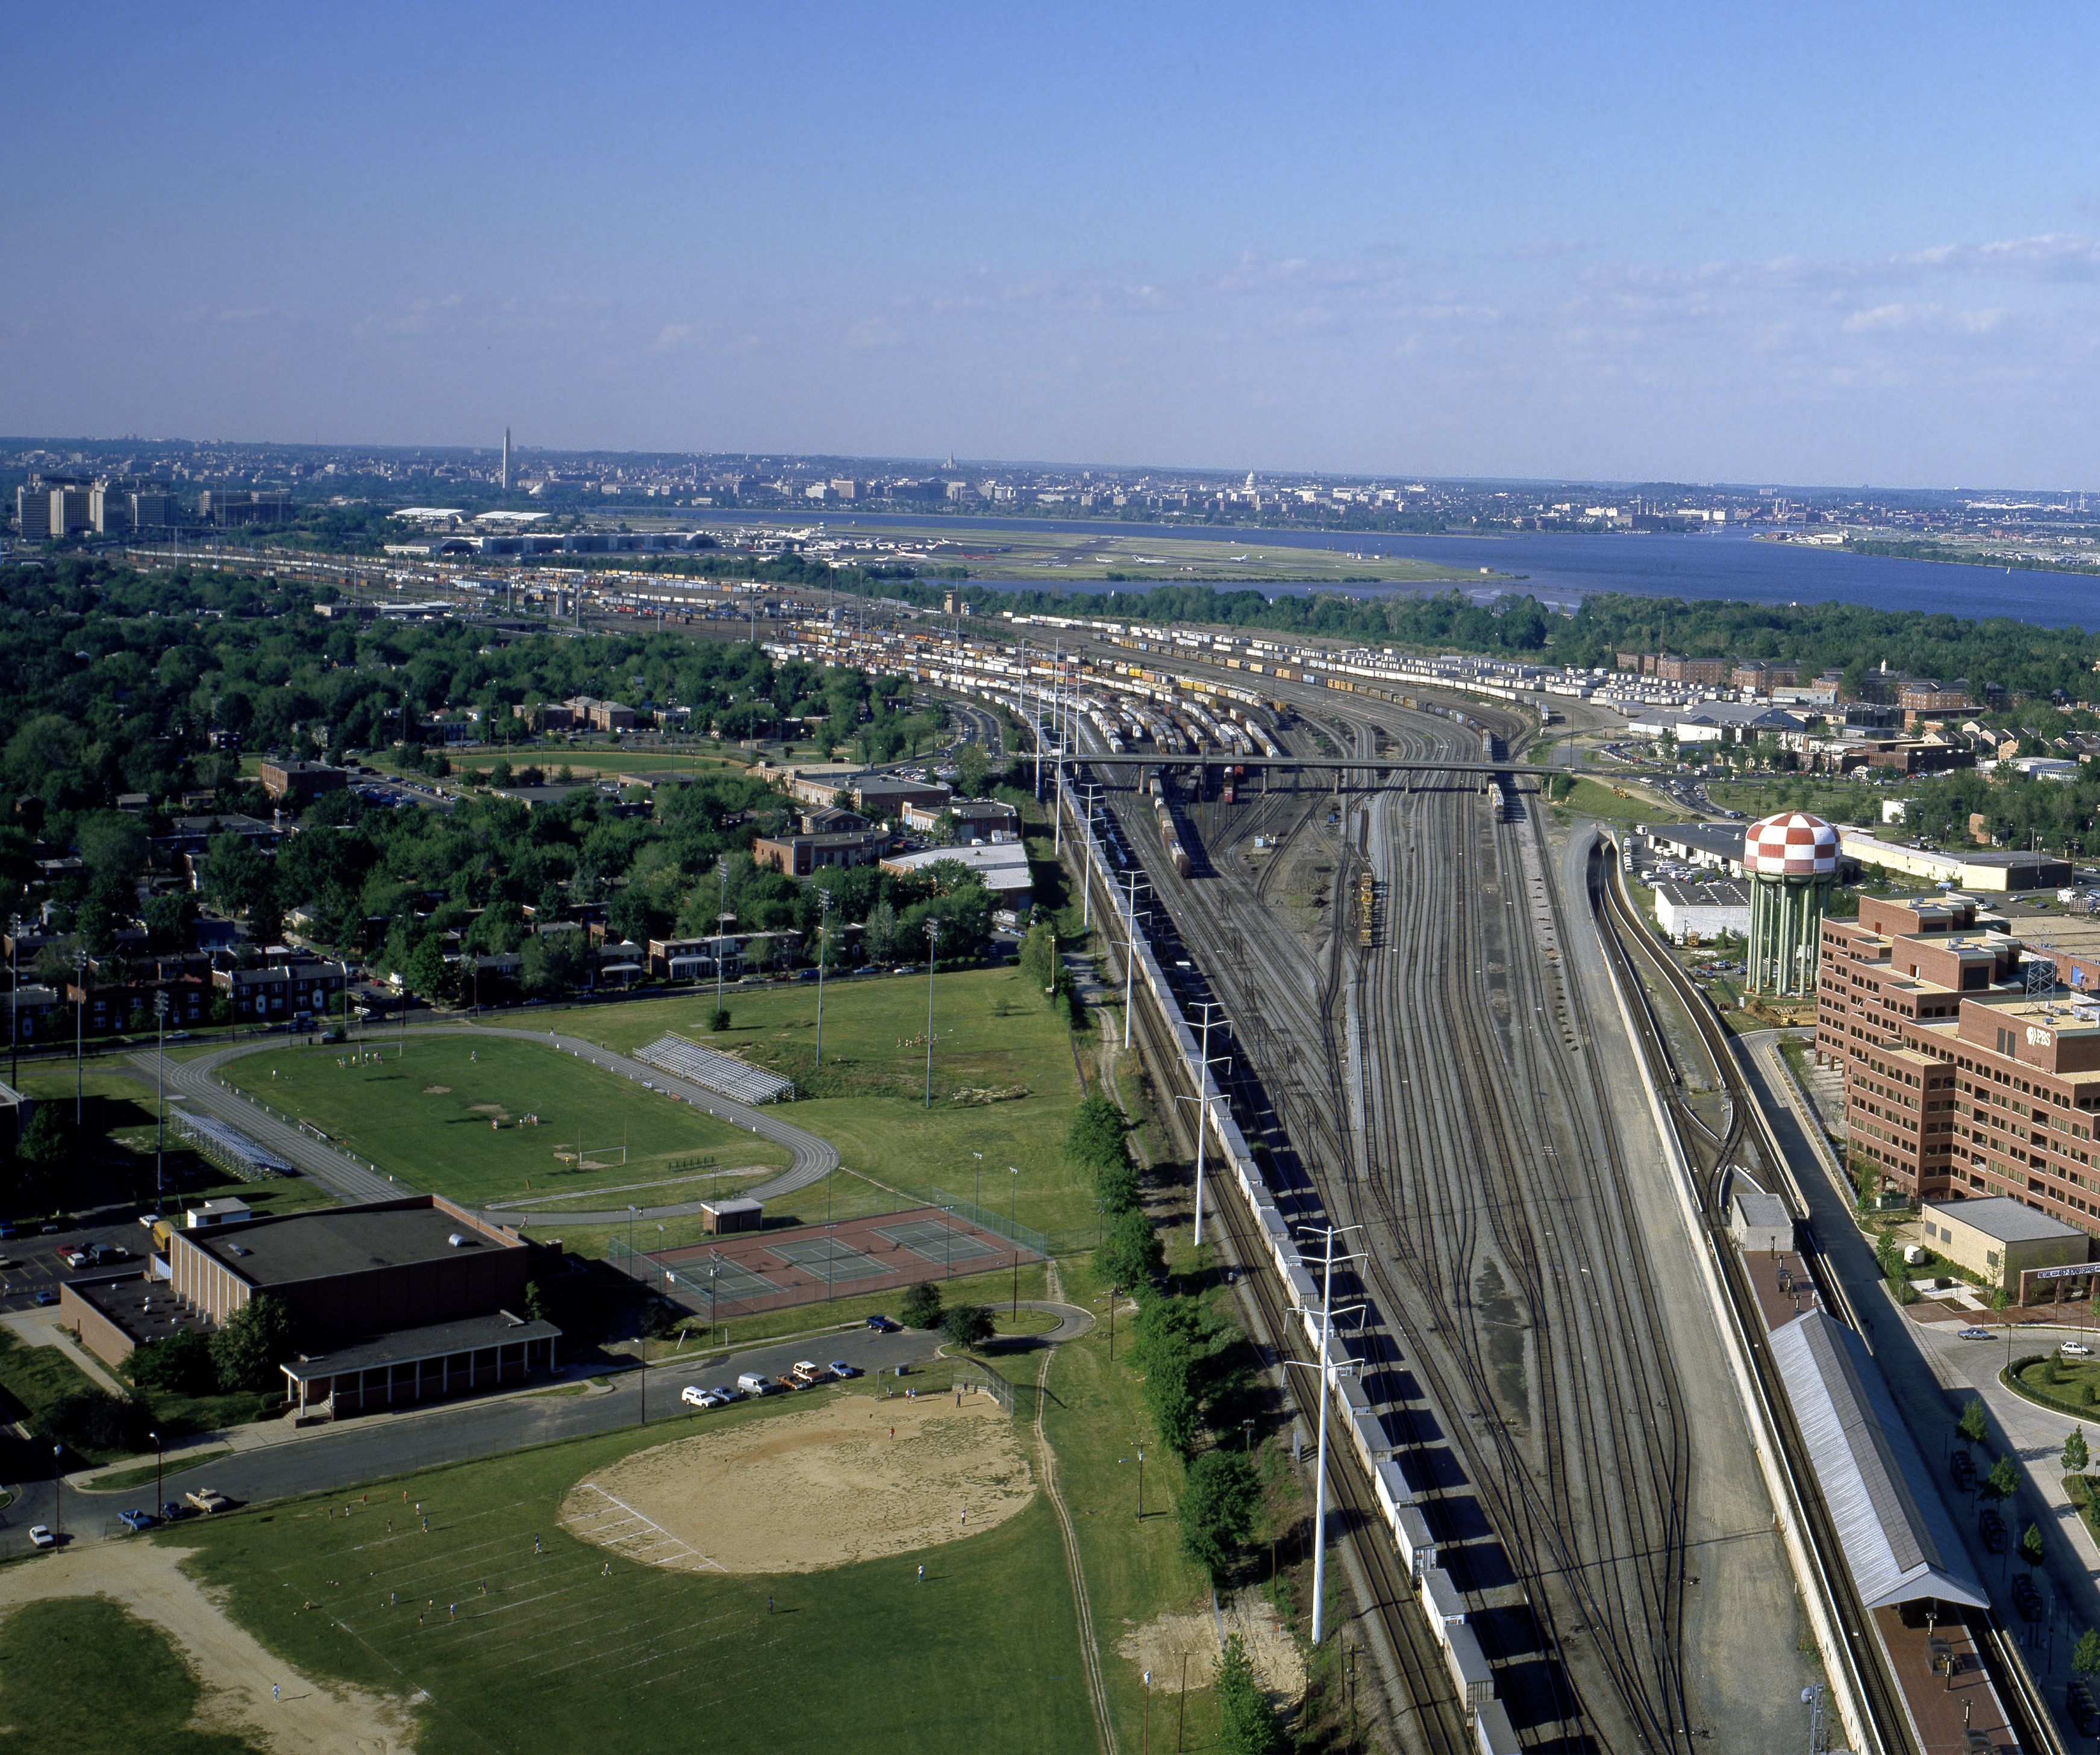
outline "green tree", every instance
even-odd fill
[[[954,1347],[968,1348],[990,1339],[995,1330],[990,1311],[982,1304],[961,1303],[946,1307],[939,1319],[940,1329],[946,1341]]]
[[[1096,1094],[1083,1099],[1068,1127],[1065,1147],[1065,1158],[1077,1168],[1096,1171],[1128,1161],[1125,1122],[1119,1109],[1107,1097]]]
[[[73,1154],[74,1144],[70,1116],[56,1103],[47,1100],[38,1102],[16,1144],[17,1154],[29,1163],[48,1168],[66,1162]]]
[[[2018,1479],[2017,1468],[2009,1456],[1998,1459],[1986,1478],[1986,1483],[1993,1495],[2001,1499],[2011,1497],[2018,1491]]]
[[[1100,1170],[1096,1175],[1096,1193],[1104,1212],[1113,1217],[1138,1206],[1142,1191],[1136,1166],[1127,1162]]]
[[[944,1303],[939,1286],[929,1280],[915,1283],[906,1293],[900,1307],[900,1321],[907,1327],[931,1330],[941,1325]]]
[[[1019,954],[1019,967],[1031,990],[1053,1001],[1064,983],[1064,972],[1054,928],[1046,918],[1033,921],[1024,937]]]
[[[205,1393],[217,1387],[217,1374],[209,1338],[201,1329],[181,1329],[136,1349],[125,1362],[125,1369],[134,1382],[143,1387],[186,1394]]]
[[[1233,1755],[1274,1755],[1286,1746],[1272,1708],[1258,1685],[1241,1634],[1230,1634],[1216,1662],[1214,1683],[1223,1723],[1223,1747]]]
[[[960,794],[966,798],[982,797],[989,772],[989,763],[984,748],[973,741],[963,746],[957,754],[957,781]]]
[[[151,1417],[144,1405],[129,1398],[121,1398],[92,1386],[63,1395],[34,1419],[32,1431],[44,1441],[85,1451],[123,1451],[143,1449]]]
[[[2018,1553],[2023,1562],[2031,1568],[2040,1565],[2044,1557],[2043,1537],[2038,1525],[2031,1522],[2024,1528],[2018,1544]]]
[[[1215,1579],[1227,1573],[1251,1530],[1260,1501],[1260,1488],[1249,1458],[1241,1452],[1213,1449],[1197,1457],[1188,1471],[1176,1514],[1181,1544],[1189,1558]]]
[[[2071,1663],[2075,1673],[2087,1678],[2100,1673],[2100,1632],[2089,1627],[2081,1633],[2072,1651]]]
[[[1965,1442],[1972,1444],[1983,1443],[1987,1435],[1988,1423],[1985,1406],[1979,1399],[1972,1399],[1965,1404],[1957,1421],[1957,1434]]]
[[[220,1388],[226,1391],[251,1390],[258,1391],[278,1387],[283,1379],[277,1368],[294,1352],[289,1312],[280,1299],[260,1294],[228,1316],[210,1338],[210,1352]]]
[[[730,1007],[724,1006],[709,1008],[707,1017],[707,1026],[710,1032],[717,1034],[726,1032],[731,1026],[731,1012]]]
[[[2089,1461],[2089,1446],[2083,1435],[2082,1426],[2075,1426],[2072,1433],[2065,1440],[2061,1458],[2062,1470],[2065,1475],[2082,1475],[2088,1466]]]
[[[1118,1215],[1095,1257],[1097,1272],[1105,1281],[1135,1290],[1148,1286],[1154,1277],[1164,1270],[1164,1249],[1152,1223],[1142,1210],[1133,1208]]]
[[[409,950],[399,972],[407,990],[433,1003],[443,994],[448,972],[437,937],[427,934],[418,940]]]

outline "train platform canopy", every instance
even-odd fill
[[[1788,1391],[1799,1430],[1864,1607],[1868,1609],[1928,1599],[1987,1609],[1990,1598],[1971,1572],[1947,1507],[1874,1362],[1857,1336],[1819,1309],[1776,1329],[1770,1336],[1771,1355]]]

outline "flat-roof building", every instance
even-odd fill
[[[309,1344],[326,1345],[399,1329],[462,1320],[507,1307],[523,1307],[529,1249],[517,1234],[488,1223],[438,1196],[420,1195],[382,1202],[257,1218],[232,1227],[172,1232],[168,1242],[171,1291],[215,1325],[262,1294],[285,1304],[296,1329]]]
[[[1924,1203],[1921,1224],[1926,1241],[1935,1251],[1985,1280],[1992,1287],[2018,1290],[2022,1274],[2030,1270],[2076,1265],[2088,1260],[2089,1239],[2085,1232],[2005,1196]]]

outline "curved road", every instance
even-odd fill
[[[353,1202],[392,1198],[404,1191],[392,1178],[218,1083],[218,1069],[232,1059],[296,1045],[298,1038],[274,1038],[232,1046],[166,1065],[167,1090],[195,1108],[236,1127]],[[414,1033],[505,1038],[540,1043],[691,1104],[708,1113],[788,1148],[792,1161],[783,1173],[750,1191],[751,1198],[772,1199],[817,1183],[839,1166],[838,1151],[829,1143],[765,1109],[745,1105],[705,1087],[571,1035],[464,1023],[421,1026]],[[618,1224],[628,1219],[630,1211],[624,1206],[602,1211],[565,1210],[547,1216],[570,1224]],[[647,1209],[641,1217],[660,1219],[698,1213],[698,1200]],[[531,1215],[493,1207],[484,1215],[495,1223],[515,1224]],[[151,1071],[154,1056],[144,1052],[133,1056],[135,1065]]]

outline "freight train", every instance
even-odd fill
[[[1390,1437],[1346,1354],[1326,1373],[1340,1431],[1371,1481],[1383,1536],[1409,1574],[1466,1715],[1477,1755],[1514,1755],[1519,1746],[1478,1637],[1466,1621],[1462,1598],[1438,1560],[1438,1547],[1400,1459],[1403,1447]],[[1204,1104],[1221,1161],[1251,1213],[1264,1251],[1283,1283],[1307,1345],[1319,1346],[1321,1291],[1315,1277],[1319,1261],[1300,1255],[1292,1229],[1229,1110]],[[1159,1015],[1174,1034],[1181,1065],[1200,1065],[1201,1052],[1152,949],[1140,932],[1132,945],[1136,977],[1148,987]],[[1180,851],[1164,778],[1155,773],[1147,787],[1171,858]],[[1083,831],[1085,856],[1104,884],[1114,890],[1114,874],[1097,839]],[[1448,1486],[1457,1458],[1445,1448],[1436,1458]],[[1068,785],[1065,805],[1079,822],[1082,811]],[[1215,1093],[1215,1084],[1205,1069],[1205,1094]]]

